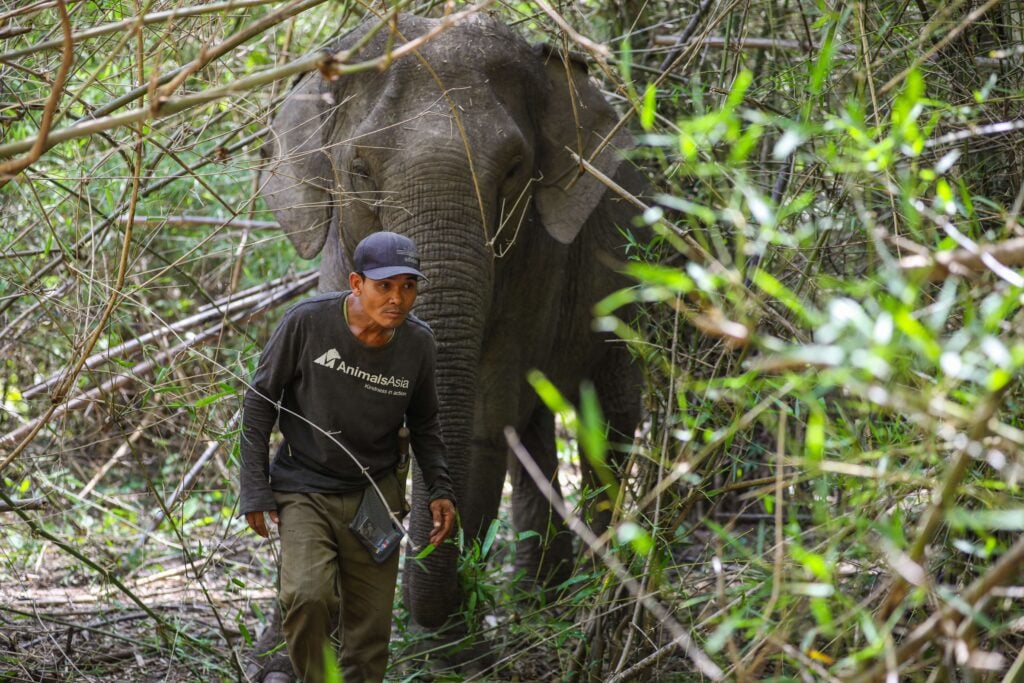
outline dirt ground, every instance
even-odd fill
[[[236,535],[214,546],[215,551],[191,565],[183,560],[181,551],[171,547],[161,549],[140,565],[120,575],[116,567],[109,568],[126,591],[55,549],[42,550],[33,566],[25,570],[0,563],[0,681],[35,683],[56,681],[151,682],[238,681],[232,661],[247,650],[243,629],[254,639],[268,617],[274,593],[267,569],[270,552]]]

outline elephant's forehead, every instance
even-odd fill
[[[445,29],[432,37],[413,54],[396,61],[392,66],[405,62],[429,62],[433,68],[439,69],[449,65],[456,65],[461,68],[482,71],[488,71],[531,61],[531,48],[521,36],[505,25],[490,17],[477,15]],[[422,36],[438,28],[441,20],[402,14],[399,23],[399,36],[389,36],[385,30],[378,33],[371,42],[370,52],[380,53]]]
[[[483,45],[478,42],[470,41],[443,40],[439,38],[431,42],[416,55],[408,55],[392,65],[400,70],[416,71],[427,68],[440,75],[449,75],[463,74],[467,77],[474,73],[488,78],[500,75],[526,77],[530,76],[537,65],[528,48],[521,50],[512,45]]]

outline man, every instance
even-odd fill
[[[376,232],[361,241],[355,251],[349,291],[320,295],[291,307],[268,342],[243,403],[240,510],[255,533],[268,537],[266,517],[279,526],[281,542],[280,595],[284,632],[294,670],[304,683],[318,683],[323,679],[324,652],[340,616],[341,667],[346,683],[382,680],[386,669],[399,553],[378,564],[348,528],[364,496],[383,495],[390,511],[401,510],[403,491],[394,473],[399,461],[399,431],[405,423],[411,434],[411,444],[428,488],[433,527],[429,541],[438,546],[451,532],[456,512],[440,429],[434,374],[436,347],[430,327],[410,314],[422,279],[415,244],[397,233]],[[272,463],[268,463],[269,439],[276,421],[284,438]]]

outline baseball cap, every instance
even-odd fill
[[[414,242],[407,237],[393,232],[374,232],[359,242],[354,253],[354,269],[370,279],[379,280],[402,274],[410,274],[426,280],[420,269],[420,259]]]

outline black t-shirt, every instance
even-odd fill
[[[398,432],[404,421],[410,429],[412,449],[426,481],[430,500],[453,497],[438,417],[438,404],[434,376],[436,349],[433,333],[425,323],[410,315],[386,345],[369,348],[358,341],[345,322],[343,307],[349,292],[333,292],[302,301],[288,311],[264,349],[244,401],[241,440],[241,513],[276,509],[272,491],[293,492],[346,493],[366,488],[368,476],[378,480],[396,467],[399,457]],[[269,440],[276,421],[285,440],[269,467]]]

